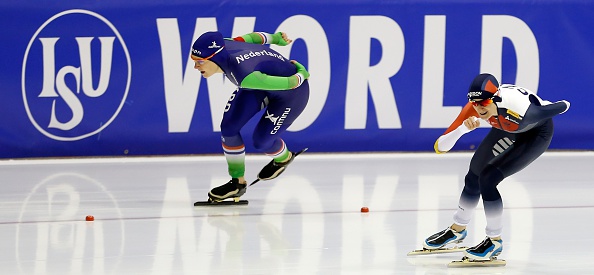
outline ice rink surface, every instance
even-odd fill
[[[0,220],[0,274],[427,274],[594,274],[594,152],[548,152],[523,171],[504,180],[499,186],[504,202],[504,250],[499,258],[507,261],[506,267],[448,268],[447,263],[461,258],[461,253],[409,257],[407,252],[420,248],[423,239],[451,224],[470,158],[471,153],[451,153],[317,154],[307,152],[297,158],[282,176],[274,180],[260,182],[249,188],[243,199],[249,200],[249,206],[194,207],[193,202],[206,199],[209,190],[228,181],[224,156],[28,160],[0,160],[1,181]],[[484,239],[485,217],[480,203],[463,245],[472,246]],[[270,159],[258,155],[247,155],[246,176],[251,181]],[[95,221],[85,222],[86,215],[94,215]],[[369,213],[360,213],[363,206],[369,207]]]

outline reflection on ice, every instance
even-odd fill
[[[251,201],[247,206],[213,207],[193,207],[193,202],[206,199],[208,190],[228,180],[222,157],[199,157],[144,159],[116,159],[0,162],[7,184],[3,186],[0,232],[3,237],[3,271],[9,274],[252,274],[454,274],[444,266],[461,255],[406,257],[409,251],[420,248],[423,238],[451,224],[470,154],[451,154],[445,157],[427,154],[325,155],[308,154],[299,159],[279,178],[252,186],[242,198]],[[579,236],[588,236],[592,228],[580,223],[582,217],[594,215],[594,208],[588,195],[594,191],[586,172],[577,168],[594,162],[594,154],[547,153],[526,170],[505,180],[499,188],[504,200],[504,253],[499,257],[508,261],[505,273],[551,274],[582,273],[594,270],[587,248],[594,244]],[[474,245],[484,238],[485,219],[480,202],[464,245]],[[259,167],[267,162],[266,158],[248,156],[248,167]],[[561,237],[556,232],[559,221],[574,231]],[[554,263],[570,261],[572,267],[564,270]],[[495,274],[502,269],[473,270],[484,274]],[[85,215],[95,215],[95,222],[84,222]],[[361,206],[369,207],[370,213],[360,213]],[[455,274],[466,274],[464,270],[457,270]],[[552,242],[557,250],[549,249]]]

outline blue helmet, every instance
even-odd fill
[[[228,58],[228,54],[225,48],[225,40],[220,32],[213,31],[211,32],[206,32],[196,39],[192,46],[191,52],[192,56],[200,58],[207,59],[215,63],[224,70],[226,69],[225,63]]]

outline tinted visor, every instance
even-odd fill
[[[478,105],[485,107],[494,102],[492,98],[487,98],[489,99],[470,101],[471,102],[473,106],[480,106]]]

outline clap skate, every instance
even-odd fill
[[[298,152],[292,152],[292,156],[287,162],[281,163],[277,163],[273,160],[269,162],[266,166],[262,168],[258,175],[258,178],[249,185],[250,187],[256,183],[261,180],[271,180],[277,177],[286,170],[286,167],[294,160],[296,156],[306,151],[309,148],[305,148]]]
[[[494,240],[488,237],[477,245],[473,247],[469,248],[464,251],[465,256],[459,261],[453,261],[447,265],[450,267],[479,267],[502,266],[506,266],[506,261],[497,259],[497,257],[502,251],[502,240]]]
[[[459,247],[458,246],[446,247],[451,244],[457,244],[462,242],[467,235],[467,231],[465,230],[458,232],[455,231],[449,227],[441,231],[432,235],[425,240],[423,245],[423,249],[418,250],[414,250],[408,253],[407,256],[420,255],[425,255],[447,253],[461,252],[467,250],[468,248],[463,246]]]
[[[248,200],[241,200],[240,197],[246,192],[246,188],[247,184],[240,184],[238,178],[233,178],[225,184],[218,187],[212,189],[208,194],[209,198],[207,201],[199,201],[194,203],[194,206],[210,206],[233,205],[244,205],[248,204]]]

